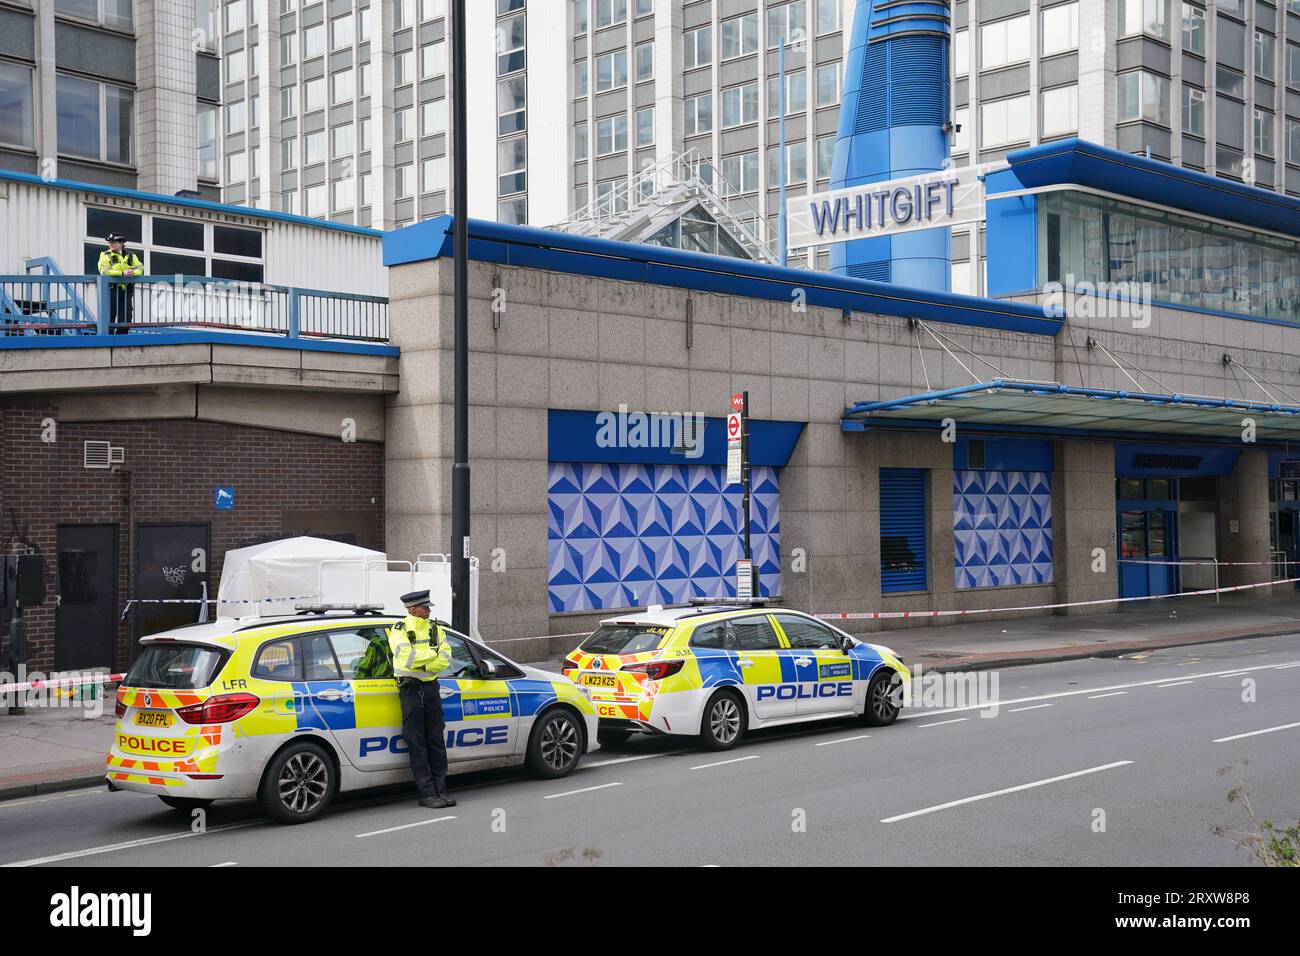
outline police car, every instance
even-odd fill
[[[321,814],[338,792],[412,780],[394,679],[372,676],[376,660],[388,654],[386,631],[398,619],[371,613],[335,614],[320,612],[275,618],[227,620],[184,627],[143,638],[143,650],[117,691],[115,736],[105,764],[108,788],[156,794],[170,807],[185,810],[209,805],[214,799],[257,799],[268,816],[285,823],[306,822]],[[589,697],[568,679],[517,663],[450,629],[451,664],[440,680],[450,772],[523,763],[544,779],[569,775],[594,743],[597,721]]]
[[[863,642],[802,612],[748,602],[741,605],[712,605],[664,608],[660,606],[606,620],[564,660],[563,672],[590,693],[599,718],[598,738],[604,746],[616,746],[634,733],[698,736],[704,747],[720,751],[737,745],[749,729],[857,715],[868,725],[883,726],[895,721],[910,673],[895,653],[885,646]]]

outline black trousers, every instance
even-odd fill
[[[406,742],[417,791],[421,798],[437,796],[446,793],[447,758],[444,722],[438,680],[422,681],[411,678],[400,678],[398,684],[402,715],[403,736]]]
[[[133,290],[130,284],[110,284],[109,291],[110,319],[110,334],[119,334],[126,333],[133,319]]]

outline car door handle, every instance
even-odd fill
[[[741,667],[748,667],[752,666],[755,662],[749,659],[741,658],[738,661],[738,665]]]
[[[809,666],[812,662],[812,658],[807,657],[801,657],[795,658],[795,663],[802,666]]]
[[[440,685],[439,689],[440,693],[440,698],[444,699],[454,695],[458,692],[456,689],[445,687]]]

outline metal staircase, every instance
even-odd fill
[[[763,216],[754,203],[728,182],[710,161],[693,149],[683,153],[674,152],[641,170],[550,228],[594,237],[636,242],[647,240],[676,217],[695,208],[703,209],[750,259],[771,264],[780,263],[777,222]],[[803,259],[791,253],[788,265],[805,266]]]

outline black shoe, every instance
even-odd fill
[[[419,799],[419,806],[430,809],[443,809],[451,806],[455,806],[455,801],[436,795],[431,797],[423,797]]]

